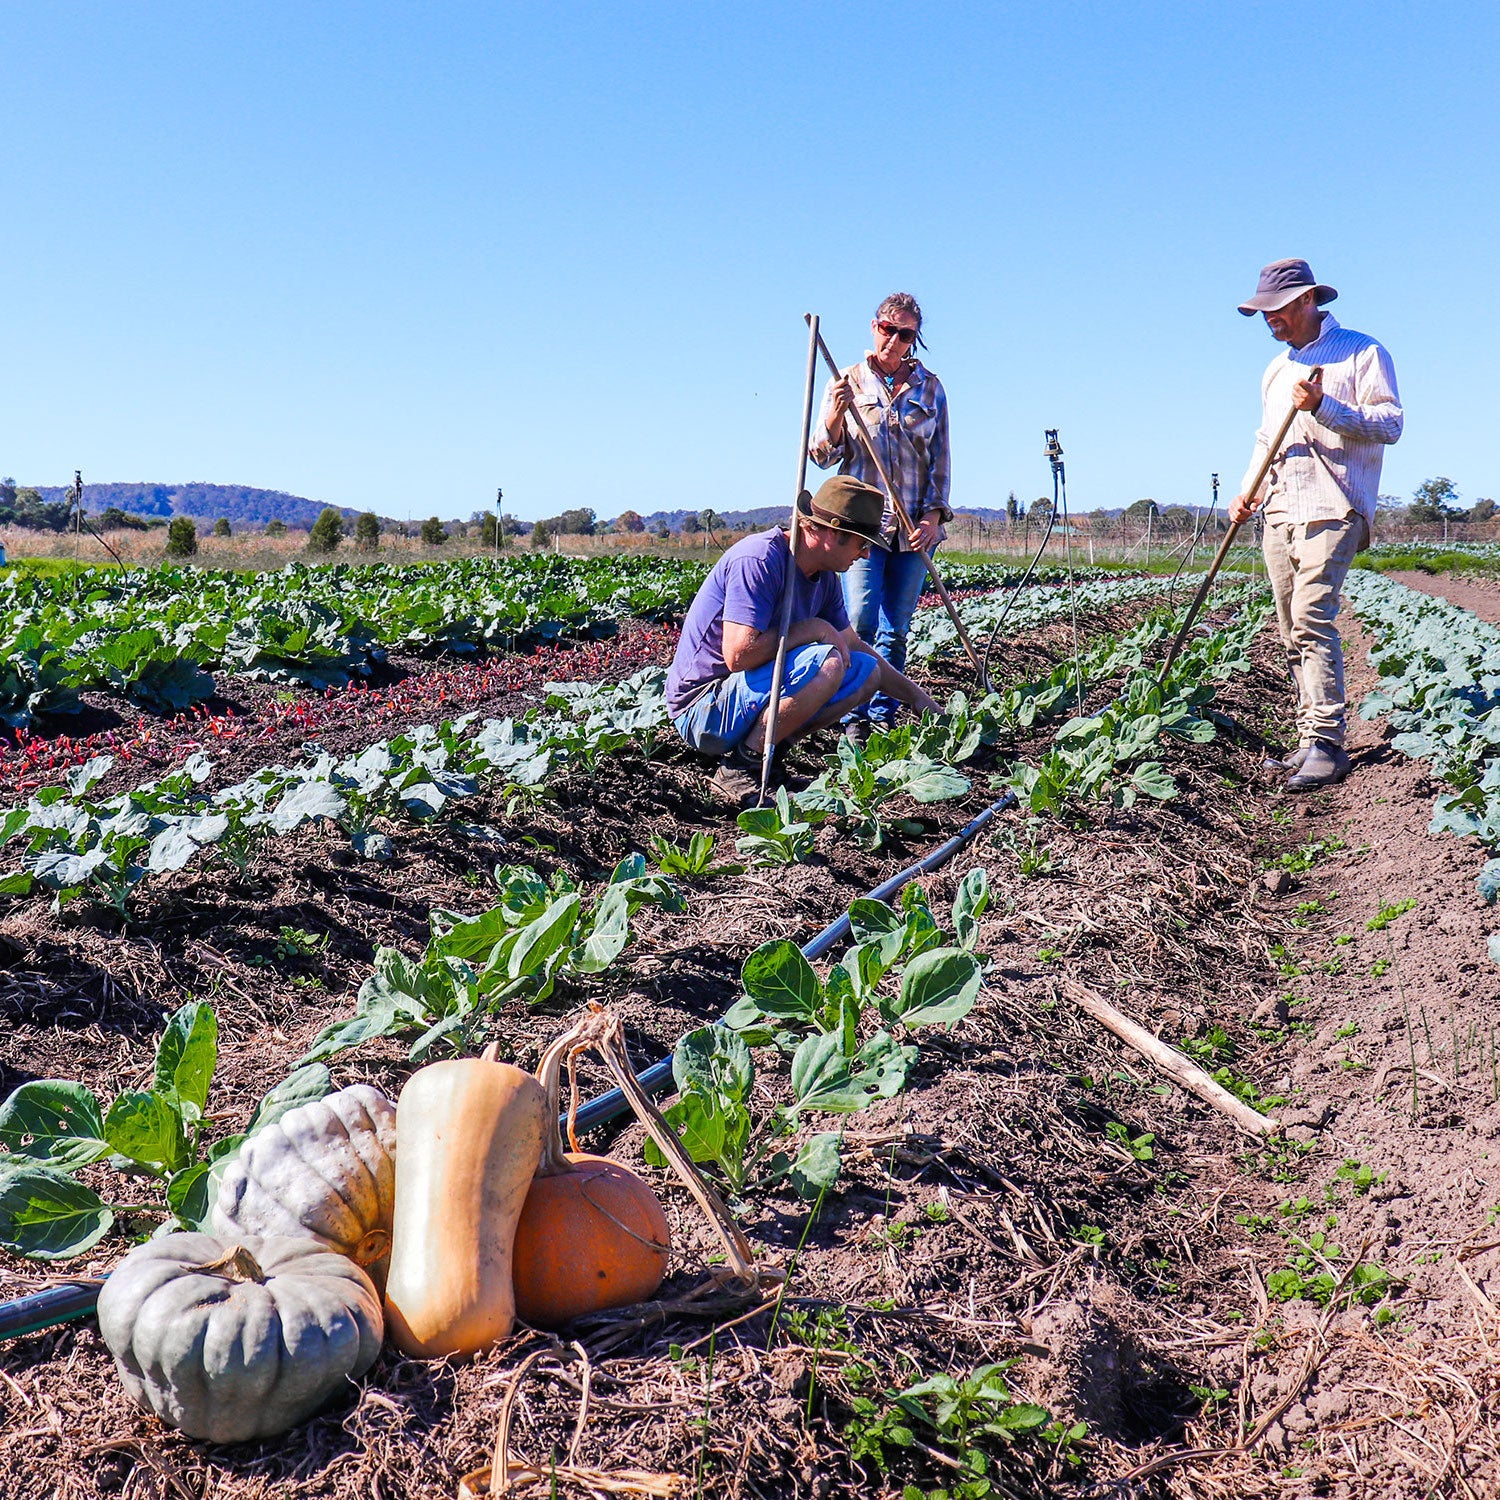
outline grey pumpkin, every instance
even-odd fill
[[[129,1397],[192,1437],[223,1444],[276,1436],[312,1415],[374,1363],[385,1331],[379,1297],[368,1275],[347,1258],[309,1239],[247,1237],[227,1242],[202,1233],[177,1233],[147,1242],[129,1251],[105,1282],[98,1298],[98,1323]]]
[[[308,1236],[370,1268],[385,1259],[390,1247],[394,1192],[396,1130],[394,1105],[377,1089],[361,1083],[296,1108],[249,1138],[223,1173],[208,1228],[229,1239],[244,1234]],[[383,1282],[383,1266],[373,1274]]]

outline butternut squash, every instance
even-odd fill
[[[421,1068],[407,1083],[398,1099],[396,1169],[391,1256],[385,1295],[387,1326],[394,1344],[407,1354],[419,1357],[472,1354],[509,1335],[514,1323],[512,1260],[517,1221],[542,1154],[547,1096],[535,1076],[496,1060],[494,1043],[479,1058],[448,1060]]]
[[[545,1053],[537,1075],[548,1101],[542,1158],[520,1216],[515,1241],[514,1284],[517,1315],[528,1324],[554,1329],[581,1316],[646,1300],[654,1294],[666,1275],[671,1249],[670,1229],[660,1202],[649,1185],[627,1167],[609,1158],[563,1149],[559,1125],[561,1063],[569,1052],[590,1044],[581,1038],[595,1028],[587,1022],[562,1036]]]

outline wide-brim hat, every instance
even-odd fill
[[[1269,264],[1261,270],[1256,294],[1237,308],[1246,317],[1261,313],[1279,310],[1309,290],[1314,290],[1316,305],[1322,306],[1336,299],[1338,293],[1333,287],[1317,282],[1307,262],[1301,259],[1286,259]]]
[[[805,490],[798,496],[797,509],[799,515],[831,530],[853,533],[873,545],[887,551],[891,547],[882,530],[886,499],[881,491],[849,475],[836,475],[824,482],[814,496]]]

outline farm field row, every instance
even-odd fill
[[[16,572],[0,581],[0,637],[6,665],[0,683],[0,720],[14,729],[28,727],[34,715],[75,712],[80,688],[104,688],[152,712],[174,712],[214,696],[213,670],[257,680],[323,689],[369,678],[391,653],[511,651],[558,641],[612,635],[623,619],[658,620],[680,617],[704,573],[697,563],[651,558],[568,559],[543,555],[463,560],[421,568],[366,566],[291,567],[276,574],[209,573],[192,570],[83,571],[55,578]]]
[[[1230,603],[1165,699],[1144,672],[1167,625],[1138,618],[1109,629],[1086,616],[1084,662],[1073,660],[1070,623],[1035,626],[996,649],[1002,692],[941,726],[793,766],[815,778],[772,819],[739,823],[707,801],[704,772],[663,738],[648,678],[618,696],[582,685],[554,695],[551,724],[487,732],[479,720],[397,748],[389,720],[352,727],[320,784],[345,800],[225,861],[211,840],[188,863],[131,886],[121,913],[87,886],[56,916],[38,889],[0,920],[10,959],[4,1087],[44,1076],[86,1084],[106,1117],[147,1079],[165,1015],[214,1010],[217,1068],[173,1162],[136,1155],[124,1178],[100,1156],[70,1173],[101,1205],[157,1199],[157,1208],[112,1209],[90,1254],[106,1265],[125,1235],[202,1205],[212,1141],[245,1127],[258,1100],[301,1065],[390,1092],[426,1058],[479,1043],[493,1013],[507,1054],[530,1067],[567,1010],[592,993],[623,1016],[637,1065],[669,1054],[682,1035],[677,1113],[761,1256],[788,1272],[785,1295],[753,1318],[714,1300],[645,1317],[602,1315],[579,1327],[596,1393],[579,1452],[598,1470],[651,1467],[688,1476],[686,1492],[812,1495],[831,1482],[871,1493],[1079,1493],[1182,1445],[1234,1446],[1234,1392],[1266,1411],[1265,1383],[1297,1366],[1310,1328],[1329,1321],[1385,1348],[1411,1310],[1393,1270],[1325,1229],[1313,1251],[1235,1218],[1306,1230],[1296,1195],[1324,1191],[1328,1213],[1360,1218],[1375,1180],[1291,1139],[1256,1147],[1073,1011],[1070,985],[1102,991],[1207,1066],[1243,1098],[1295,1124],[1305,1086],[1288,1076],[1297,1034],[1275,1004],[1287,959],[1259,939],[1260,869],[1310,842],[1254,786],[1259,754],[1282,735],[1280,684],[1256,616]],[[206,1495],[366,1493],[397,1471],[411,1494],[448,1494],[487,1449],[504,1384],[535,1350],[517,1441],[535,1458],[568,1441],[581,1367],[565,1347],[514,1341],[465,1366],[431,1366],[387,1351],[350,1402],[277,1443],[219,1450],[168,1435],[125,1403],[93,1330],[77,1324],[12,1344],[5,1361],[23,1404],[64,1403],[69,1436],[112,1446],[99,1476],[68,1472],[77,1494],[116,1490],[163,1461]],[[805,971],[769,938],[802,941],[893,870],[962,825],[1009,784],[1024,806],[891,914],[860,910],[852,956]],[[714,1246],[686,1199],[664,1189],[680,1256],[667,1296],[677,1299],[707,1268]],[[347,783],[377,740],[409,760],[379,767],[385,803],[352,811]],[[70,1459],[47,1439],[4,1454],[45,1493]],[[765,1009],[752,974],[766,971],[808,998],[802,1010]],[[1284,1493],[1289,1456],[1262,1448],[1251,1493]],[[1204,1460],[1192,1473],[1228,1483],[1244,1454]],[[1247,1253],[1264,1270],[1258,1307],[1235,1272]],[[450,800],[403,812],[400,794],[424,785]],[[925,667],[934,691],[957,686],[950,656]],[[610,1149],[641,1167],[639,1129],[628,1127]],[[453,959],[473,973],[440,993],[429,981]],[[389,857],[362,858],[350,835],[386,838]],[[741,996],[733,1032],[700,1032]],[[568,929],[534,965],[538,943],[519,935]],[[307,778],[264,799],[271,815]],[[37,1272],[8,1260],[12,1289]]]
[[[543,554],[464,559],[421,567],[384,565],[290,566],[275,574],[246,574],[189,569],[121,570],[86,568],[61,576],[12,571],[0,580],[0,723],[14,733],[85,710],[78,694],[90,691],[151,714],[171,714],[214,699],[226,678],[324,691],[387,678],[392,658],[409,665],[414,658],[511,653],[614,636],[624,621],[658,622],[680,618],[707,569],[700,561],[634,556],[575,558]],[[1003,588],[1020,578],[1015,569],[986,565],[950,567],[952,586],[959,591]],[[1059,570],[1048,569],[1040,576],[1054,582]]]

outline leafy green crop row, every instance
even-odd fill
[[[112,689],[154,711],[177,711],[214,693],[211,669],[323,688],[346,685],[392,650],[470,652],[527,647],[565,637],[590,638],[613,634],[625,617],[657,620],[681,616],[704,574],[700,562],[638,557],[567,558],[546,555],[463,559],[426,568],[293,565],[274,575],[163,569],[122,572],[88,568],[65,579],[17,572],[0,579],[0,724],[24,728],[34,713],[76,711],[79,689]]]
[[[1120,577],[1108,574],[1072,587],[1066,585],[1033,587],[1018,596],[1003,592],[965,599],[958,602],[959,615],[971,640],[984,643],[1003,613],[1006,631],[1013,635],[1059,619],[1076,609],[1079,614],[1093,613],[1142,600],[1168,596],[1176,589],[1189,596],[1204,575],[1195,572],[1173,582],[1169,577]],[[954,625],[944,609],[935,606],[922,608],[915,615],[909,637],[909,655],[919,661],[935,655],[952,654],[961,649]]]
[[[1120,695],[1097,714],[1071,719],[1057,731],[1053,747],[1033,764],[1016,764],[1006,781],[1033,813],[1057,813],[1070,798],[1111,801],[1117,806],[1130,806],[1141,793],[1163,801],[1176,795],[1176,784],[1157,760],[1144,759],[1166,733],[1195,744],[1211,741],[1218,732],[1209,706],[1217,694],[1214,683],[1248,667],[1250,644],[1263,626],[1270,607],[1268,603],[1248,604],[1248,595],[1235,623],[1188,641],[1164,685],[1159,685],[1154,671],[1132,670]]]
[[[1357,569],[1350,574],[1345,588],[1360,619],[1381,641],[1371,660],[1381,677],[1379,688],[1365,697],[1360,715],[1368,720],[1385,713],[1396,732],[1391,747],[1410,757],[1430,761],[1434,774],[1454,790],[1437,798],[1429,831],[1476,837],[1491,854],[1500,854],[1500,630],[1468,611],[1372,572]],[[1491,858],[1477,876],[1480,894],[1492,904],[1500,893],[1500,858]]]
[[[0,877],[0,895],[26,895],[38,886],[53,891],[55,909],[85,894],[107,901],[125,916],[137,887],[149,875],[179,870],[208,850],[243,875],[261,838],[288,834],[317,819],[343,828],[363,858],[388,858],[392,842],[374,826],[380,819],[437,817],[452,800],[475,795],[484,780],[532,796],[562,766],[591,771],[602,755],[632,750],[650,757],[667,726],[662,669],[648,668],[619,685],[548,684],[547,710],[524,720],[484,720],[476,729],[473,714],[432,726],[422,725],[342,759],[320,752],[301,767],[269,766],[245,781],[210,795],[199,790],[212,774],[213,762],[200,751],[166,778],[100,801],[89,792],[112,769],[112,757],[99,756],[72,772],[66,785],[42,789],[26,805],[0,813],[0,844],[24,842],[21,866]]]
[[[718,1025],[700,1028],[679,1040],[672,1062],[678,1097],[665,1114],[697,1162],[713,1165],[737,1199],[749,1188],[785,1180],[810,1200],[830,1187],[841,1171],[841,1131],[815,1133],[795,1150],[779,1149],[797,1135],[807,1116],[855,1113],[904,1091],[918,1056],[917,1044],[897,1039],[929,1026],[950,1027],[970,1012],[980,992],[983,969],[972,951],[990,894],[987,873],[977,868],[964,877],[953,909],[958,946],[948,945],[918,886],[907,886],[901,913],[876,900],[856,900],[848,910],[856,944],[821,978],[799,949],[788,940],[767,941],[742,965],[742,996]],[[757,1071],[752,1049],[770,1047],[789,1056],[790,1101],[764,1110],[754,1099]]]
[[[319,1062],[373,1038],[421,1031],[409,1054],[413,1061],[425,1060],[438,1044],[469,1046],[488,1015],[514,998],[541,1005],[560,984],[576,986],[608,970],[631,940],[631,916],[648,902],[679,914],[687,906],[669,878],[647,874],[645,857],[637,852],[619,863],[594,904],[588,906],[576,885],[560,871],[548,885],[528,866],[500,866],[493,875],[503,895],[499,904],[473,917],[441,909],[430,912],[432,937],[422,955],[413,961],[393,948],[378,948],[373,973],[360,988],[354,1015],[324,1028],[300,1063]]]

